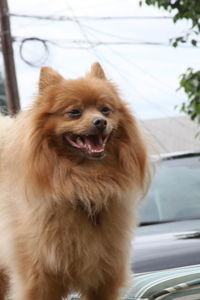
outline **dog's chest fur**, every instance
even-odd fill
[[[51,216],[51,220],[43,233],[46,237],[46,240],[41,249],[43,253],[43,257],[46,262],[46,266],[49,271],[55,274],[62,274],[71,278],[84,278],[84,276],[91,276],[95,273],[98,265],[100,277],[101,275],[101,266],[104,271],[108,266],[113,258],[118,256],[120,249],[120,245],[124,245],[124,240],[126,240],[126,234],[124,234],[124,230],[128,230],[127,226],[129,217],[127,214],[126,206],[115,199],[107,199],[107,206],[103,206],[96,211],[88,211],[88,206],[84,207],[83,202],[77,204],[77,206],[67,208],[57,214]]]
[[[60,207],[49,210],[43,216],[44,222],[42,222],[37,234],[37,252],[38,258],[42,263],[47,272],[56,276],[60,275],[64,278],[70,278],[73,282],[84,281],[84,278],[92,278],[98,269],[98,276],[95,275],[96,280],[100,280],[106,270],[110,273],[110,265],[115,266],[115,259],[125,254],[127,246],[126,245],[131,224],[130,193],[125,193],[123,188],[115,178],[115,174],[109,177],[109,172],[95,176],[92,174],[84,174],[80,173],[72,173],[66,182],[70,191],[67,198],[61,203]],[[30,250],[32,252],[32,245]]]

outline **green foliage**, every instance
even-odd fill
[[[197,46],[199,42],[199,40],[193,36],[197,37],[200,32],[200,1],[198,0],[142,0],[139,2],[141,6],[144,2],[148,5],[152,5],[157,7],[174,13],[174,15],[173,20],[175,24],[178,20],[185,19],[190,21],[190,26],[186,34],[183,36],[178,37],[171,40],[173,47],[177,47],[179,43],[185,43],[189,41],[193,46]]]
[[[180,88],[183,88],[188,97],[188,102],[186,103],[182,103],[181,107],[181,111],[186,113],[190,116],[191,120],[197,120],[200,124],[200,71],[194,72],[192,68],[188,68],[186,73],[181,75],[180,86]]]
[[[198,39],[200,32],[200,0],[140,0],[140,6],[144,3],[148,5],[152,5],[157,7],[174,13],[173,20],[175,24],[178,20],[185,19],[190,21],[190,26],[188,30],[183,37],[181,36],[171,39],[172,46],[176,47],[180,44],[183,44],[187,42],[190,42],[192,46],[196,47],[199,43]],[[179,89],[183,88],[187,96],[189,101],[181,103],[180,110],[185,113],[188,114],[191,120],[196,120],[200,125],[200,71],[195,71],[189,67],[186,72],[186,73],[181,75],[180,85]]]

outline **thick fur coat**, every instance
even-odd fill
[[[16,118],[0,117],[0,288],[0,300],[4,300],[7,294],[14,300],[59,300],[72,292],[79,292],[82,298],[88,300],[118,300],[119,291],[127,278],[131,232],[135,225],[135,207],[145,191],[148,174],[148,163],[146,147],[134,118],[120,97],[116,87],[106,77],[100,65],[95,62],[85,77],[71,80],[67,80],[49,67],[43,67],[41,71],[38,95],[30,108],[18,114]]]

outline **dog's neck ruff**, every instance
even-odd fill
[[[89,211],[88,209],[81,200],[78,199],[77,202],[77,208],[82,211],[86,216],[87,214],[88,219],[90,220],[92,224],[96,226],[101,224],[101,220],[102,210],[98,211],[97,211],[94,206],[91,206]]]
[[[94,224],[92,225],[96,225],[96,226],[101,224],[101,216],[102,212],[100,210],[99,212],[95,212],[91,214],[93,215],[87,216],[92,220],[90,221]]]

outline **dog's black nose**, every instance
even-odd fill
[[[107,121],[103,118],[94,118],[92,122],[93,122],[93,126],[94,124],[95,126],[99,131],[103,131],[106,127],[107,125]]]

